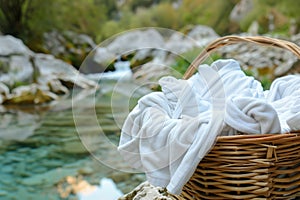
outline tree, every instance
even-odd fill
[[[26,29],[26,24],[27,8],[28,8],[31,1],[32,0],[0,0],[0,25],[1,31],[5,34],[12,34],[10,35],[18,36],[25,27]]]

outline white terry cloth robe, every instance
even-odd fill
[[[162,87],[162,92],[155,92],[145,96],[139,100],[138,104],[131,112],[127,118],[123,126],[118,150],[125,160],[131,164],[131,166],[145,172],[148,180],[152,184],[156,186],[165,187],[173,194],[179,194],[182,188],[192,175],[198,164],[201,160],[208,152],[214,144],[216,137],[221,134],[228,134],[232,131],[224,122],[224,118],[226,119],[225,111],[226,99],[232,96],[236,96],[246,91],[254,96],[260,96],[262,91],[261,85],[256,82],[252,77],[246,77],[235,60],[220,60],[213,63],[211,67],[203,65],[199,67],[199,72],[193,76],[188,80],[180,80],[170,77],[162,78],[159,83]]]
[[[270,90],[268,91],[266,96],[269,103],[274,107],[278,114],[282,128],[281,132],[284,133],[294,131],[300,131],[300,75],[289,75],[275,79],[271,85]]]

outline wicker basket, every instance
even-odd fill
[[[193,175],[184,187],[182,194],[176,199],[210,199],[214,200],[221,199],[254,199],[258,200],[269,199],[300,199],[300,133],[277,134],[247,135],[225,136],[219,136],[215,145],[199,164]],[[220,47],[240,42],[250,42],[263,45],[278,47],[290,50],[300,58],[300,48],[296,45],[290,42],[266,37],[261,37],[257,36],[253,37],[226,36],[216,40],[207,47],[199,55],[192,63],[184,75],[185,79],[189,78],[195,71],[197,66],[208,57],[209,54]]]

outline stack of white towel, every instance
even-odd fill
[[[154,92],[145,96],[139,100],[138,105],[131,111],[122,128],[119,150],[124,159],[133,167],[141,170],[146,173],[148,181],[155,186],[167,187],[168,191],[174,194],[179,194],[182,188],[192,175],[198,164],[213,146],[217,136],[222,135],[231,135],[241,132],[249,134],[282,133],[300,129],[300,76],[292,75],[277,79],[273,83],[269,91],[264,91],[260,83],[253,78],[245,75],[235,60],[217,60],[211,66],[205,65],[200,66],[197,73],[187,80],[179,80],[172,77],[164,77],[159,82],[162,88],[162,92]]]

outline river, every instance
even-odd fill
[[[39,106],[33,106],[25,105],[0,107],[0,162],[1,166],[0,175],[0,199],[8,200],[13,199],[54,199],[98,199],[109,200],[103,197],[113,192],[126,193],[145,180],[144,173],[131,173],[131,170],[118,154],[116,150],[120,135],[121,126],[129,111],[136,103],[139,98],[150,91],[131,82],[119,84],[115,82],[105,82],[99,84],[101,89],[88,91],[74,90],[73,94],[49,105]],[[89,189],[97,188],[98,198],[88,198]],[[111,188],[104,189],[105,183]]]

